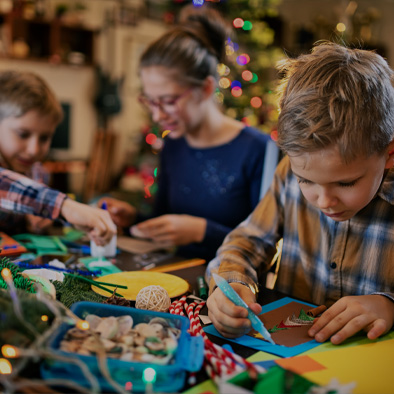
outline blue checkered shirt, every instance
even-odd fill
[[[260,273],[267,271],[275,253],[277,242],[283,237],[283,249],[275,288],[291,296],[319,305],[324,304],[329,306],[343,296],[382,293],[394,301],[394,168],[388,171],[374,199],[353,217],[347,221],[337,222],[326,216],[313,206],[303,197],[296,178],[291,170],[289,160],[286,156],[278,166],[270,189],[250,216],[226,237],[215,258],[208,266],[208,274],[219,267],[219,273],[229,281],[247,284],[257,290]]]
[[[49,188],[45,185],[34,181],[22,175],[6,169],[0,168],[0,209],[11,211],[15,213],[31,214],[47,218],[54,219],[58,218],[60,214],[60,210],[66,195],[55,190]]]

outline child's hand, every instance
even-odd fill
[[[98,245],[102,246],[109,242],[116,233],[117,229],[108,212],[102,209],[95,208],[78,202],[68,198],[64,200],[61,209],[61,214],[69,223],[82,230],[88,232],[89,237]]]
[[[188,215],[168,214],[151,219],[145,221],[134,226],[138,232],[139,236],[152,239],[156,242],[171,245],[186,245],[195,242],[201,242],[205,235],[207,221],[203,218]],[[131,232],[133,235],[133,228]]]
[[[314,337],[316,341],[323,342],[330,338],[333,344],[339,344],[361,330],[366,331],[369,339],[375,339],[389,331],[394,323],[394,302],[384,296],[378,295],[364,295],[362,296],[348,296],[340,299],[316,320],[308,332],[310,336]]]
[[[216,288],[214,292],[210,296],[207,301],[208,315],[215,327],[222,336],[229,338],[235,338],[243,335],[250,331],[251,327],[251,323],[247,316],[248,314],[246,309],[236,305],[226,297],[220,289]],[[253,311],[257,314],[261,314],[261,306],[256,303],[255,295],[253,293],[247,286],[239,283],[229,283]]]
[[[97,206],[101,207],[105,201],[108,211],[113,221],[117,226],[122,228],[131,226],[135,222],[137,211],[134,207],[127,202],[108,197],[104,197],[99,200]]]

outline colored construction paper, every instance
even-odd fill
[[[314,317],[307,316],[306,312],[312,308],[303,303],[292,301],[287,304],[268,312],[262,313],[259,317],[268,329],[271,330],[275,327],[278,327],[278,330],[271,333],[272,338],[276,344],[292,347],[311,341],[311,337],[307,334],[313,322]],[[295,321],[299,316],[303,316],[309,320],[297,319],[304,324],[297,326],[286,326],[286,321],[290,316]],[[260,334],[254,330],[253,330],[247,334],[257,338],[263,338]]]
[[[358,394],[372,393],[387,394],[392,394],[394,385],[393,380],[393,369],[394,339],[379,341],[370,341],[370,343],[358,346],[344,347],[338,345],[335,350],[313,353],[307,356],[325,368],[323,369],[302,373],[302,376],[314,382],[319,385],[328,385],[334,377],[342,385],[356,384],[351,393]],[[297,369],[300,362],[300,357],[294,357],[286,361],[286,368],[292,369]],[[280,364],[282,361],[277,360]]]
[[[284,358],[275,360],[274,362],[283,368],[290,370],[295,373],[302,374],[308,372],[319,371],[327,368],[316,361],[308,355],[303,355],[301,356],[297,356],[297,362],[293,362],[295,358]]]
[[[219,333],[213,325],[210,325],[203,328],[205,332],[219,337],[229,341],[233,342],[258,350],[284,357],[289,357],[297,355],[315,347],[321,345],[321,344],[313,339],[307,342],[291,347],[276,344],[274,345],[262,339],[263,338],[252,337],[248,335],[244,335],[238,338],[233,339],[225,338],[219,334]],[[293,302],[300,302],[290,297],[285,297],[281,299],[266,305],[262,306],[262,314],[272,311]],[[301,302],[304,305],[309,308],[317,305]]]

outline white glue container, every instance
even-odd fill
[[[91,249],[90,253],[92,257],[113,257],[116,255],[117,243],[117,237],[118,236],[114,235],[111,240],[110,242],[103,246],[98,246],[92,239],[90,242],[90,249]]]

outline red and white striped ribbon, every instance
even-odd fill
[[[179,300],[175,300],[171,305],[169,309],[170,314],[185,315],[185,310],[190,321],[189,333],[193,336],[202,336],[204,340],[204,367],[207,374],[216,384],[221,377],[247,369],[254,374],[258,373],[255,366],[237,354],[232,353],[209,340],[208,336],[203,329],[200,321],[199,314],[205,303],[205,301],[198,302],[194,301],[188,305],[186,301],[187,297],[183,296]]]

